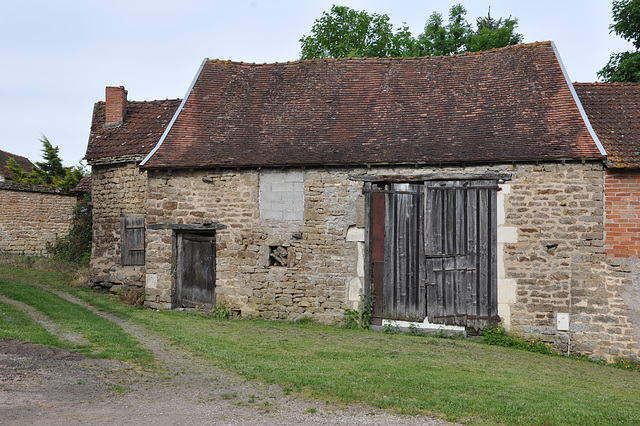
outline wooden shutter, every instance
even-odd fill
[[[145,215],[123,215],[120,220],[121,242],[121,265],[145,265]]]
[[[464,326],[479,330],[490,321],[497,320],[497,277],[496,254],[497,239],[496,226],[496,181],[431,181],[426,183],[426,208],[425,243],[427,302],[427,316],[430,322]]]

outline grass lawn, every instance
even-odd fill
[[[549,356],[493,346],[470,340],[456,340],[387,334],[362,330],[348,330],[329,325],[246,320],[220,320],[196,313],[157,311],[131,308],[107,296],[69,285],[71,278],[59,272],[45,272],[32,269],[0,267],[0,293],[10,298],[22,297],[16,294],[32,292],[30,283],[47,279],[49,285],[68,290],[102,309],[144,326],[217,366],[230,370],[249,378],[282,385],[286,391],[298,392],[324,400],[346,403],[363,403],[408,414],[434,414],[449,420],[478,423],[529,424],[543,425],[558,424],[640,424],[640,373],[557,356]],[[0,337],[11,337],[5,319],[4,315],[0,319]],[[20,338],[30,340],[43,332],[36,327],[33,332],[25,332]],[[29,304],[44,312],[45,307],[30,300]],[[95,321],[97,329],[107,325]],[[103,356],[117,356],[115,350]],[[46,315],[56,315],[50,309]],[[63,323],[69,319],[60,317]]]

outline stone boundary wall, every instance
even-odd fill
[[[605,177],[605,252],[610,257],[632,257],[636,258],[640,257],[640,170],[607,170]]]
[[[13,182],[0,182],[0,251],[30,255],[47,255],[46,246],[60,236],[66,235],[68,230],[77,198],[62,189],[37,185],[18,184]]]
[[[340,168],[296,170],[304,175],[304,212],[302,222],[260,221],[260,171],[246,170],[149,172],[147,224],[196,224],[219,223],[228,227],[217,232],[217,300],[243,315],[295,319],[308,315],[325,322],[342,321],[344,309],[357,307],[358,297],[363,288],[363,220],[360,216],[363,210],[362,183],[348,178],[352,174],[406,175],[448,171],[461,173],[459,168]],[[633,317],[638,308],[625,293],[633,290],[632,269],[628,264],[606,258],[604,246],[604,168],[601,162],[566,162],[465,168],[464,173],[509,172],[513,179],[504,183],[498,193],[498,293],[499,313],[505,326],[516,332],[541,337],[548,342],[586,354],[610,360],[617,356],[638,356],[638,332],[640,325]],[[146,284],[147,306],[167,309],[175,306],[175,231],[147,229]],[[284,246],[291,261],[286,267],[269,265],[269,249],[274,246]],[[558,313],[570,313],[570,331],[556,331],[555,320]]]
[[[90,282],[95,286],[99,286],[116,290],[121,286],[129,286],[144,287],[144,266],[123,266],[121,262],[120,215],[133,214],[146,214],[146,204],[147,182],[146,173],[139,173],[136,161],[111,165],[93,165],[91,181],[93,209],[93,232],[92,253],[90,267]]]

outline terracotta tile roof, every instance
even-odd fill
[[[90,136],[85,158],[89,164],[114,163],[125,161],[138,161],[143,159],[157,143],[180,103],[180,99],[173,100],[137,101],[129,101],[127,105],[127,111],[122,125],[114,128],[105,128],[105,102],[97,102],[94,107]]]
[[[33,167],[35,166],[30,160],[25,157],[17,155],[4,151],[0,150],[0,175],[7,179],[12,179],[12,173],[6,168],[6,164],[7,160],[11,157],[17,162],[19,166],[27,172],[31,172]]]
[[[575,83],[574,87],[592,126],[606,150],[608,154],[608,166],[615,168],[640,168],[640,84],[600,83]]]
[[[91,175],[90,175],[83,177],[76,187],[70,190],[70,192],[75,193],[81,194],[88,193],[91,189]]]
[[[262,65],[206,60],[183,109],[160,147],[146,162],[145,167],[183,167],[297,165],[330,165],[376,163],[440,163],[592,158],[603,158],[585,124],[557,58],[552,43],[545,42],[449,57],[317,60]]]

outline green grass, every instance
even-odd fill
[[[68,348],[69,344],[64,343],[56,337],[52,335],[41,325],[32,320],[28,315],[24,313],[18,308],[4,302],[0,302],[0,336],[7,338],[29,341],[33,343],[51,347]]]
[[[68,301],[51,292],[36,286],[15,282],[0,278],[0,294],[14,300],[20,301],[33,307],[58,324],[63,330],[84,336],[90,343],[71,346],[77,351],[91,357],[104,358],[114,358],[120,360],[134,360],[141,363],[151,362],[153,358],[149,351],[141,347],[117,325],[95,314],[88,309]],[[13,337],[8,335],[2,337]]]
[[[0,286],[0,293],[13,298],[18,290],[30,287],[27,283],[46,279],[51,286],[68,290],[104,310],[146,327],[212,364],[235,372],[249,378],[282,385],[289,393],[295,391],[324,400],[342,403],[361,403],[409,414],[434,414],[449,420],[488,424],[523,424],[539,425],[562,424],[640,424],[640,374],[583,361],[487,345],[476,341],[443,339],[378,333],[364,330],[348,330],[328,325],[245,320],[221,320],[195,313],[145,310],[128,307],[109,296],[78,287],[69,287],[70,278],[62,273],[15,269],[0,267],[0,278],[11,277],[14,287]],[[38,293],[29,297],[37,309],[46,309],[32,299],[51,296]],[[60,305],[52,311],[71,309],[68,305]],[[6,331],[0,327],[0,337]]]
[[[211,360],[216,364],[250,378],[275,383],[304,392],[318,398],[350,403],[363,403],[408,414],[436,413],[450,420],[462,421],[480,418],[491,422],[515,424],[627,424],[640,422],[640,377],[637,372],[624,371],[581,361],[518,351],[465,340],[452,340],[377,333],[360,330],[348,330],[316,324],[308,325],[241,320],[235,321],[216,321],[199,315],[171,312],[154,312],[152,317],[140,311],[137,320],[155,331],[166,334],[177,344],[190,349],[197,355]]]

